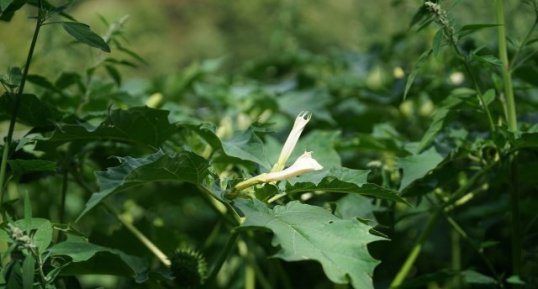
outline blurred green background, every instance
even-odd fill
[[[392,0],[345,0],[331,1],[309,0],[261,0],[257,1],[241,0],[230,1],[214,0],[200,0],[196,1],[176,0],[145,1],[141,0],[86,0],[75,2],[68,12],[79,21],[90,25],[94,31],[102,35],[106,33],[107,27],[100,18],[113,22],[129,14],[123,31],[131,49],[146,59],[148,65],[135,70],[129,69],[121,72],[129,76],[157,77],[176,71],[197,60],[226,56],[225,68],[233,70],[251,60],[288,50],[303,49],[319,53],[337,49],[360,52],[366,51],[373,45],[383,45],[391,40],[391,36],[408,32],[409,23],[423,0],[396,1]],[[34,60],[33,73],[56,74],[63,70],[74,71],[88,67],[101,52],[79,45],[74,49],[65,49],[73,43],[59,25],[49,25],[43,31]],[[0,67],[23,66],[34,24],[29,19],[35,12],[29,7],[18,12],[10,23],[0,22]],[[474,0],[470,1],[444,1],[442,5],[449,8],[456,2],[460,2],[451,12],[457,23],[494,23],[494,10],[490,0]],[[521,1],[507,1],[508,13],[507,23],[514,36],[520,35],[532,19],[532,13],[521,13]],[[55,5],[64,1],[50,1]],[[57,59],[65,59],[60,64]]]

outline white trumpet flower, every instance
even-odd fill
[[[287,161],[291,155],[293,151],[304,128],[311,118],[312,113],[307,111],[303,111],[298,114],[295,121],[294,125],[280,153],[278,160],[272,168],[271,172],[276,172],[280,171],[284,168]]]
[[[312,152],[305,152],[289,167],[281,171],[266,173],[261,174],[239,183],[235,186],[235,190],[239,191],[251,186],[262,183],[268,183],[287,179],[291,177],[303,175],[303,174],[324,169],[312,156]]]
[[[227,197],[232,199],[235,198],[240,191],[252,186],[263,183],[269,183],[288,179],[288,178],[323,169],[323,168],[312,156],[312,152],[306,152],[296,159],[296,161],[288,168],[284,169],[286,163],[293,151],[304,128],[309,121],[312,115],[311,112],[303,111],[298,114],[293,127],[281,151],[279,158],[269,173],[263,173],[236,184],[232,190],[226,193]]]

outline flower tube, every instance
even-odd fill
[[[266,183],[278,181],[287,179],[291,177],[303,175],[303,174],[324,169],[312,156],[312,152],[306,152],[298,158],[291,166],[281,171],[266,173],[261,174],[239,183],[234,187],[234,191],[240,191],[251,186],[262,183]]]
[[[302,111],[297,116],[293,127],[280,153],[278,160],[272,168],[271,172],[276,172],[280,171],[284,168],[286,163],[288,159],[292,153],[304,128],[311,118],[312,113],[307,111]]]

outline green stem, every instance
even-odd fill
[[[262,289],[272,289],[272,287],[269,281],[265,275],[263,270],[259,267],[255,259],[255,257],[253,253],[249,251],[247,258],[249,267],[250,265],[254,270],[254,272],[259,284]]]
[[[474,250],[481,258],[490,271],[490,272],[496,279],[500,281],[502,279],[501,278],[497,273],[493,265],[490,261],[484,254],[481,250],[475,243],[467,234],[455,220],[446,214],[444,215],[447,221],[452,227],[453,231],[459,234],[460,237],[474,249]]]
[[[502,63],[502,74],[504,86],[504,92],[506,100],[506,104],[507,118],[508,129],[513,132],[517,132],[517,117],[515,105],[515,101],[510,68],[510,64],[508,58],[506,36],[506,32],[504,10],[504,0],[496,0],[496,12],[498,27],[498,35],[499,57]]]
[[[281,281],[281,285],[283,289],[293,289],[293,287],[287,275],[285,270],[282,265],[280,260],[276,259],[274,259],[273,264],[276,271]]]
[[[537,14],[533,23],[533,24],[527,32],[527,33],[516,50],[512,58],[511,64],[510,67],[510,71],[513,72],[518,68],[520,64],[524,62],[527,58],[528,57],[533,55],[535,53],[532,53],[520,60],[519,56],[523,48],[528,44],[529,40],[538,24],[538,14]]]
[[[474,85],[477,92],[477,96],[479,103],[484,111],[488,120],[488,122],[490,129],[491,133],[494,134],[495,132],[495,127],[493,119],[490,111],[487,105],[484,100],[482,92],[474,75],[468,63],[466,57],[463,61],[464,66]]]
[[[467,56],[461,51],[457,44],[457,40],[450,30],[447,37],[446,37],[464,66],[465,70],[467,74],[470,78],[474,86],[477,93],[477,97],[480,105],[484,111],[487,117],[491,133],[494,134],[495,132],[495,127],[491,113],[489,109],[484,100],[483,95],[477,80],[475,76],[470,67]]]
[[[429,219],[424,229],[419,236],[405,262],[402,266],[394,279],[390,285],[389,289],[399,288],[408,274],[421,251],[423,245],[437,221],[443,210],[440,206]]]
[[[246,264],[245,273],[245,289],[255,289],[256,287],[256,273],[254,267],[249,263]]]
[[[117,220],[125,226],[127,230],[131,232],[146,248],[156,256],[161,263],[167,267],[170,267],[171,263],[167,256],[152,242],[128,220],[123,217],[115,208],[108,204],[104,202],[100,203],[105,207],[105,209],[115,216]],[[92,189],[86,184],[79,172],[75,169],[71,171],[71,172],[75,180],[88,194],[92,194]]]
[[[214,210],[223,217],[223,219],[233,226],[237,226],[241,224],[241,218],[229,203],[216,198],[214,194],[207,188],[201,185],[196,186],[201,192],[202,197],[205,201],[209,203]]]
[[[452,229],[450,233],[451,233],[451,254],[452,270],[459,273],[461,270],[461,253],[460,234],[454,229]],[[452,287],[450,288],[462,288],[462,279],[460,274],[458,274],[453,278],[452,283]]]
[[[237,242],[239,234],[237,231],[233,231],[217,260],[214,264],[208,276],[206,284],[212,284],[213,281],[216,277],[222,266],[231,253],[235,246]]]
[[[6,172],[7,162],[9,155],[9,151],[12,140],[13,135],[21,98],[23,93],[30,66],[40,29],[44,20],[42,6],[42,1],[40,0],[38,2],[38,14],[35,28],[26,61],[22,76],[20,85],[18,90],[16,94],[14,106],[12,111],[7,135],[5,140],[5,144],[3,148],[2,160],[0,166],[0,210],[3,203],[4,191],[5,184],[6,180]],[[3,220],[0,214],[0,222]]]
[[[468,192],[471,187],[474,186],[478,179],[492,167],[489,166],[478,172],[454,193],[449,200],[438,206],[433,214],[429,219],[424,229],[419,236],[406,260],[389,287],[391,289],[395,289],[400,287],[407,276],[422,249],[423,245],[437,221],[440,215],[444,214],[446,208],[454,203]]]
[[[62,180],[61,198],[60,203],[59,221],[62,225],[65,221],[65,213],[66,197],[68,185],[68,168],[64,166],[64,170]]]
[[[165,254],[152,242],[128,220],[124,217],[114,208],[110,205],[104,202],[101,202],[107,210],[116,217],[116,219],[138,239],[148,250],[154,254],[161,263],[167,267],[171,267],[171,262]]]
[[[512,232],[511,236],[512,250],[512,263],[513,275],[519,275],[521,270],[521,244],[520,235],[521,237],[520,221],[519,214],[520,216],[519,194],[517,165],[515,161],[515,156],[513,155],[509,158],[510,164],[510,176],[511,184],[510,182],[511,190],[511,222]]]

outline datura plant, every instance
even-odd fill
[[[227,193],[225,197],[234,198],[240,191],[257,184],[263,183],[267,183],[285,180],[291,177],[299,176],[309,172],[317,171],[323,169],[323,166],[318,163],[312,156],[312,152],[305,152],[289,167],[283,170],[284,166],[291,155],[295,147],[304,128],[309,121],[312,115],[311,112],[303,111],[297,116],[293,127],[280,153],[278,160],[269,173],[263,173],[236,184],[231,192]]]

